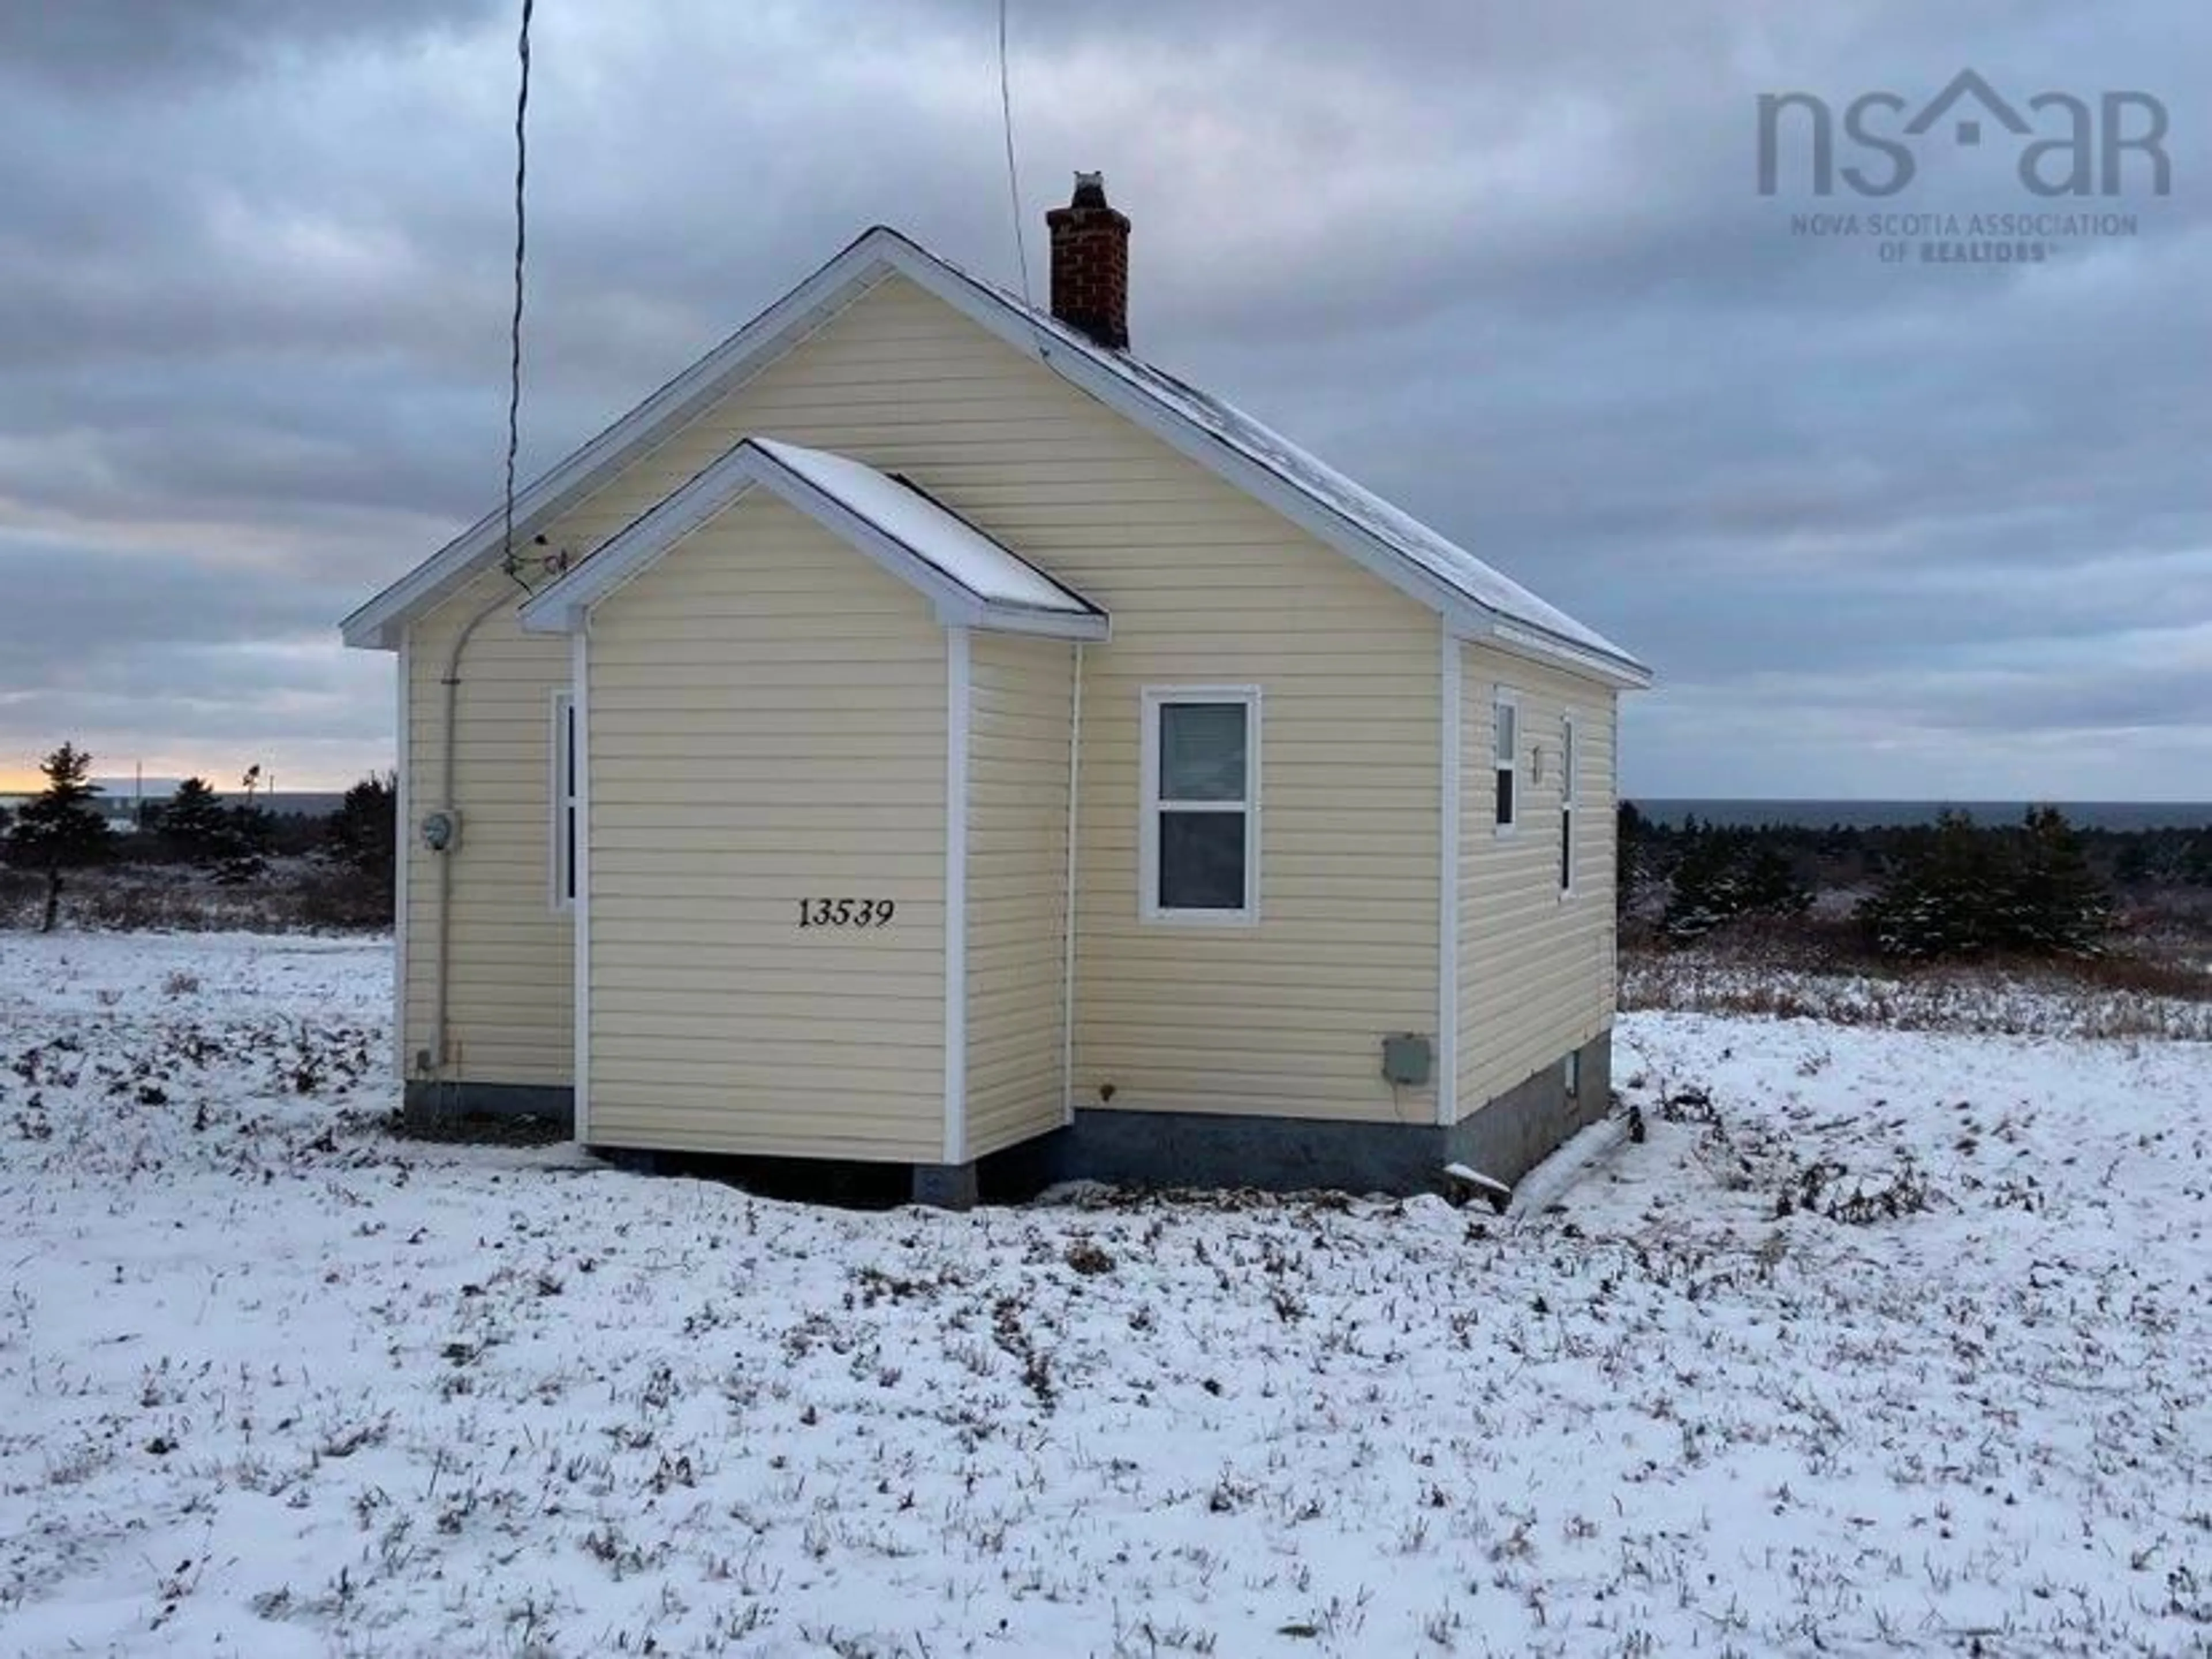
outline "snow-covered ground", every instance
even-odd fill
[[[847,1212],[763,1201],[718,1185],[580,1168],[570,1154],[429,1146],[386,1138],[388,951],[299,939],[0,937],[0,1652],[931,1655],[2204,1653],[2212,1644],[2212,1047],[2182,1042],[2064,1041],[1652,1012],[1624,1022],[1617,1071],[1649,1127],[1544,1215],[1514,1222],[1431,1201],[1083,1199],[975,1214]]]

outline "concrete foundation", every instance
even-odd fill
[[[1071,1126],[969,1164],[914,1164],[901,1182],[899,1166],[835,1164],[805,1159],[750,1159],[678,1154],[611,1155],[635,1168],[725,1176],[774,1195],[829,1202],[896,1203],[901,1188],[914,1203],[965,1210],[982,1200],[1016,1200],[1055,1182],[1085,1179],[1131,1187],[1247,1187],[1280,1191],[1318,1188],[1407,1194],[1443,1190],[1443,1167],[1455,1161],[1510,1185],[1610,1108],[1611,1040],[1609,1031],[1450,1125],[1365,1122],[1138,1110],[1079,1109]],[[415,1082],[406,1085],[406,1114],[416,1125],[445,1126],[469,1117],[532,1116],[573,1127],[573,1095],[567,1087]]]
[[[957,1211],[972,1208],[979,1198],[978,1169],[975,1162],[955,1165],[914,1164],[911,1171],[913,1203]]]
[[[443,1082],[416,1079],[405,1084],[403,1114],[410,1126],[421,1130],[447,1127],[468,1118],[538,1118],[573,1133],[574,1121],[574,1091],[567,1086],[470,1082]]]
[[[1578,1050],[1575,1089],[1568,1091],[1570,1062],[1566,1056],[1451,1125],[1396,1124],[1132,1110],[1079,1109],[1073,1125],[1037,1143],[1054,1180],[1091,1179],[1126,1187],[1250,1187],[1278,1191],[1316,1188],[1406,1194],[1443,1189],[1443,1167],[1455,1161],[1510,1185],[1571,1135],[1607,1114],[1610,1096],[1610,1033]]]

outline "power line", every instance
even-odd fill
[[[514,127],[516,158],[514,193],[515,233],[513,261],[514,294],[510,323],[510,358],[503,507],[502,565],[507,575],[528,591],[528,583],[521,577],[514,544],[515,486],[518,453],[526,246],[526,189],[527,169],[526,122],[531,64],[530,34],[535,0],[522,0],[517,47],[520,77]]]
[[[1034,307],[1023,220],[1023,212],[1011,100],[1008,44],[1009,0],[999,0],[997,42],[999,79],[1009,195],[1024,304]]]
[[[1051,349],[1044,331],[1037,322],[1027,254],[1011,96],[1008,41],[1009,0],[998,0],[998,71],[1010,206],[1018,256],[1024,307],[1040,362],[1050,363]]]

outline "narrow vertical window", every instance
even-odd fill
[[[1577,726],[1571,713],[1563,715],[1561,739],[1561,765],[1562,769],[1559,887],[1563,896],[1574,891],[1574,823],[1577,803]]]
[[[1257,903],[1257,831],[1258,697],[1255,690],[1153,689],[1145,692],[1143,712],[1144,819],[1140,825],[1141,902],[1146,918],[1237,923],[1254,920]]]
[[[577,736],[572,695],[565,691],[554,695],[550,738],[551,863],[553,902],[556,908],[570,908],[575,899],[579,823],[577,807]]]
[[[1517,746],[1517,707],[1510,692],[1500,688],[1494,696],[1493,708],[1495,791],[1495,826],[1501,834],[1512,829],[1517,821],[1516,757]]]

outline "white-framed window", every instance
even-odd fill
[[[1565,1094],[1571,1098],[1579,1097],[1581,1086],[1581,1051],[1577,1049],[1569,1051],[1563,1063],[1563,1079]]]
[[[1569,711],[1562,715],[1560,761],[1561,769],[1561,797],[1559,884],[1562,897],[1571,896],[1575,890],[1575,823],[1577,805],[1577,725],[1574,714]]]
[[[1494,823],[1498,834],[1510,834],[1518,822],[1519,805],[1516,759],[1518,746],[1518,709],[1516,694],[1508,688],[1498,687],[1493,695],[1493,736],[1495,790]]]
[[[1257,920],[1259,897],[1261,697],[1258,688],[1249,686],[1146,687],[1141,706],[1142,817],[1139,824],[1140,914],[1146,921],[1246,925]]]
[[[578,736],[572,695],[565,690],[554,693],[550,740],[550,893],[554,908],[571,908],[575,900],[578,840],[580,830],[578,809]]]

